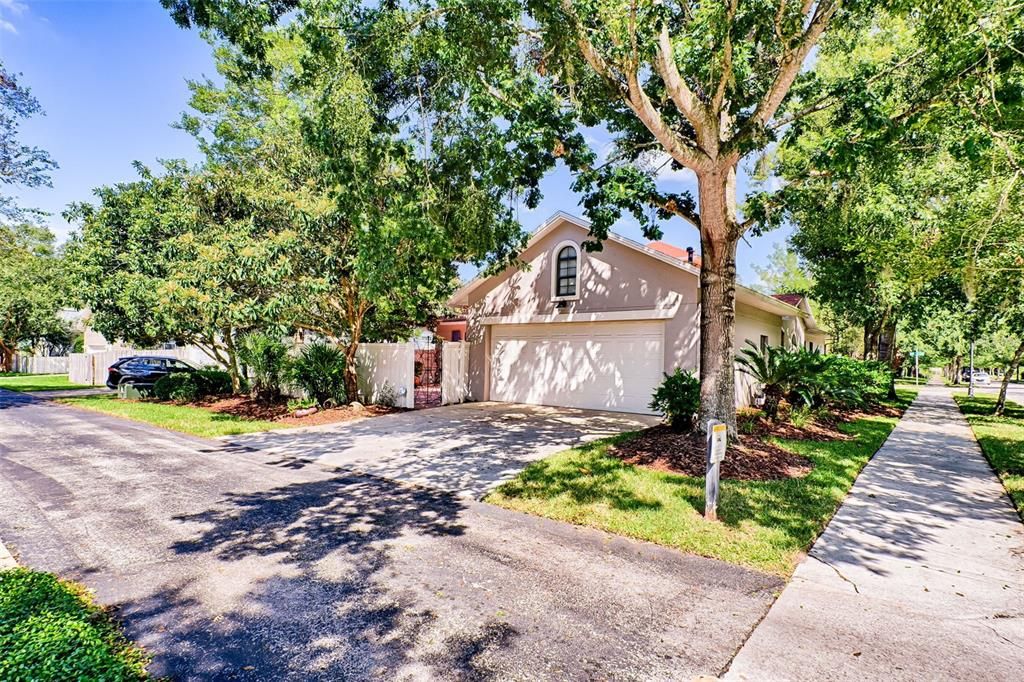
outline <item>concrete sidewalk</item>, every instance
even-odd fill
[[[766,617],[737,654],[724,680],[1019,680],[1024,672],[1024,526],[1011,506],[1001,484],[983,457],[968,425],[945,388],[923,387],[916,401],[858,479],[849,496]]]

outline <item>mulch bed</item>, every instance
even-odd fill
[[[308,426],[349,421],[403,411],[401,408],[392,408],[375,405],[368,405],[355,407],[348,405],[318,410],[311,414],[300,416],[290,413],[286,402],[265,403],[254,400],[246,396],[233,396],[206,399],[192,404],[217,413],[234,415],[241,418],[282,423],[292,426]]]
[[[665,425],[658,425],[642,432],[637,436],[610,449],[609,453],[628,463],[666,472],[683,474],[695,477],[703,477],[706,472],[706,441],[701,433],[678,433]],[[805,458],[783,449],[765,439],[763,435],[744,435],[739,440],[733,439],[730,443],[720,470],[721,477],[742,480],[774,480],[804,476],[811,471],[812,463]]]
[[[903,412],[896,407],[880,406],[839,415],[821,414],[799,427],[787,421],[772,422],[764,418],[758,410],[742,410],[737,416],[741,437],[730,441],[720,472],[722,477],[740,480],[777,480],[802,477],[808,474],[814,466],[808,459],[777,446],[771,439],[827,441],[846,440],[851,437],[838,429],[839,424],[870,416],[899,417]],[[702,478],[706,472],[706,441],[703,434],[675,432],[666,425],[659,425],[643,431],[636,436],[609,449],[609,453],[629,464]]]

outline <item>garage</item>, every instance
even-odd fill
[[[526,324],[500,324],[492,326],[491,357],[491,399],[497,401],[641,413],[652,413],[648,406],[653,392],[663,377],[664,322],[658,321],[629,321],[625,322],[594,322]]]

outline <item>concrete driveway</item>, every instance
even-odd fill
[[[349,469],[397,481],[425,485],[475,499],[514,475],[529,463],[578,444],[653,425],[660,418],[642,415],[488,402],[471,403],[400,413],[357,422],[236,436],[225,439],[229,451],[241,449],[276,457],[280,463],[296,466],[311,462]]]
[[[680,680],[723,669],[783,583],[776,577],[591,530],[511,512],[439,491],[313,465],[297,466],[264,453],[240,452],[140,424],[0,391],[0,536],[25,565],[84,581],[125,623],[128,634],[155,655],[151,673],[179,680]]]

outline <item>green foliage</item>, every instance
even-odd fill
[[[291,380],[321,407],[343,404],[346,400],[345,383],[345,372],[346,362],[344,354],[338,348],[319,341],[304,347],[297,358],[292,361],[289,372]]]
[[[839,355],[825,355],[800,349],[787,349],[771,346],[761,349],[749,342],[750,347],[743,349],[737,359],[743,370],[758,382],[764,395],[763,411],[768,418],[777,419],[780,402],[784,399],[793,404],[801,404],[809,408],[829,406],[848,408],[879,404],[889,397],[894,378],[889,365],[876,361],[863,361]]]
[[[251,393],[258,399],[269,401],[279,399],[281,392],[281,384],[287,365],[287,348],[278,338],[264,333],[252,332],[241,339],[239,349],[241,360],[248,366]]]
[[[655,391],[649,405],[651,409],[664,414],[672,428],[681,431],[687,431],[693,428],[695,418],[699,410],[700,404],[700,382],[693,374],[677,367],[673,374],[666,374],[663,381]]]
[[[232,379],[229,373],[219,370],[204,369],[191,372],[174,372],[160,378],[153,386],[153,396],[160,400],[172,400],[176,402],[193,402],[205,397],[228,394],[232,392]]]
[[[0,571],[0,678],[7,680],[97,680],[122,681],[145,679],[146,656],[125,639],[111,619],[97,606],[80,586],[60,580],[51,574],[36,572],[21,568]]]
[[[742,349],[736,359],[742,370],[753,378],[760,385],[764,400],[762,408],[769,419],[777,419],[780,402],[787,396],[797,391],[809,375],[806,359],[801,351],[791,351],[782,347],[767,345],[762,348],[748,341],[749,348]]]
[[[0,181],[4,187],[34,188],[51,186],[50,173],[58,167],[45,150],[25,144],[19,139],[19,126],[21,121],[42,113],[42,108],[29,89],[19,82],[20,74],[9,72],[0,60]],[[38,219],[46,214],[34,209],[26,209],[18,206],[14,198],[0,192],[0,222],[6,224]]]
[[[9,369],[15,351],[20,347],[34,344],[50,335],[64,332],[67,326],[56,316],[64,296],[62,265],[54,250],[53,235],[46,229],[27,224],[0,224],[0,331],[0,371]]]

